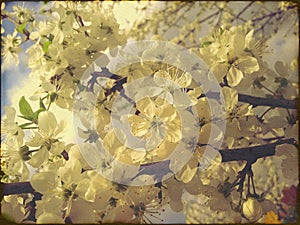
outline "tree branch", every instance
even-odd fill
[[[275,12],[271,12],[270,14],[264,15],[260,17],[252,19],[252,25],[253,25],[257,22],[262,20],[266,18],[270,18],[271,16],[271,18],[277,15],[277,14],[281,14],[285,11],[283,9],[279,9],[279,10]],[[298,7],[297,6],[295,3],[295,5],[291,5],[286,8],[288,10],[290,10]]]
[[[295,140],[292,138],[288,139],[280,140],[276,141],[278,142],[258,146],[254,146],[242,148],[231,149],[225,150],[221,150],[219,151],[222,157],[222,162],[237,161],[243,160],[248,161],[255,162],[257,159],[261,158],[275,155],[275,149],[277,145],[286,144],[295,144]]]
[[[261,106],[269,106],[274,108],[277,107],[285,108],[290,109],[297,109],[298,103],[298,98],[291,100],[283,99],[279,99],[265,98],[257,97],[241,94],[239,92],[238,97],[238,99],[239,101],[248,103],[252,105],[254,106],[252,107]]]
[[[275,149],[277,145],[286,144],[291,144],[296,145],[295,139],[291,138],[289,139],[279,140],[274,143],[257,146],[253,146],[249,147],[232,149],[220,150],[220,153],[222,157],[222,162],[238,161],[243,160],[247,161],[251,164],[255,162],[257,159],[261,158],[275,155]],[[26,193],[31,193],[35,195],[38,194],[40,197],[40,193],[35,192],[30,183],[31,182],[19,182],[17,183],[2,183],[2,196],[17,194]]]
[[[233,22],[235,20],[239,19],[242,14],[254,3],[256,2],[252,1],[247,5],[237,14],[235,18],[230,21]]]
[[[262,106],[269,106],[273,108],[279,107],[280,108],[293,109],[297,109],[298,103],[298,98],[296,98],[292,100],[282,99],[268,98],[256,97],[248,95],[238,93],[238,100],[239,102],[243,102],[251,104],[253,107]],[[220,94],[215,92],[209,92],[205,94],[203,94],[199,97],[205,97],[217,99],[220,97]]]
[[[20,182],[16,183],[1,183],[2,187],[2,196],[9,195],[25,193],[30,193],[34,194],[35,192],[33,188],[30,183],[31,182]]]

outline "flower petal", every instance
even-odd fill
[[[30,183],[34,189],[34,190],[43,194],[48,192],[51,191],[56,188],[56,174],[53,172],[47,171],[49,172],[40,172],[33,175],[30,181]]]
[[[223,81],[223,78],[226,74],[228,70],[228,64],[226,63],[216,63],[216,64],[212,66],[213,75],[214,75],[219,83]]]
[[[35,153],[34,152],[31,158],[28,162],[32,167],[38,168],[41,164],[47,160],[48,160],[49,156],[49,153],[46,147],[43,147]]]
[[[152,100],[148,97],[147,97],[145,98],[144,98],[136,103],[136,107],[141,113],[150,118],[154,116],[155,111],[156,107]]]
[[[232,88],[227,87],[223,87],[222,90],[224,97],[225,102],[226,104],[226,108],[227,112],[231,112],[235,107],[235,106],[238,102],[238,94],[236,90]]]
[[[139,90],[135,96],[134,97],[135,100],[139,100],[145,97],[145,96],[149,97],[153,97],[157,96],[163,92],[163,89],[161,87],[149,86],[145,86],[147,87],[139,88]]]
[[[232,66],[229,70],[226,77],[227,77],[228,84],[231,86],[237,86],[241,81],[243,77],[243,75],[242,71]]]
[[[179,179],[184,183],[186,183],[190,182],[196,173],[198,168],[197,167],[193,168],[190,168],[190,167],[188,164],[185,170],[184,170]]]
[[[148,133],[150,127],[150,123],[148,121],[141,117],[136,115],[129,115],[128,121],[131,122],[131,130],[133,134],[134,135],[139,137],[143,136]]]
[[[178,89],[174,91],[173,97],[174,101],[174,105],[179,108],[186,108],[194,104],[193,103],[193,102],[190,97],[187,93],[183,92],[179,89]]]
[[[254,72],[259,70],[259,65],[257,59],[253,57],[249,56],[246,56],[238,60],[238,68],[242,71],[246,73],[250,74]]]
[[[45,112],[40,112],[38,118],[38,122],[39,128],[44,134],[48,134],[48,135],[54,131],[57,126],[57,121],[54,114],[53,113],[48,111],[43,111]]]

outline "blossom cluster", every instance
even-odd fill
[[[139,223],[164,222],[165,209],[169,207],[174,212],[183,212],[188,223],[291,222],[297,217],[295,201],[298,170],[297,148],[292,143],[285,143],[274,147],[273,156],[266,159],[242,160],[235,162],[223,162],[222,152],[266,144],[283,139],[298,141],[298,122],[296,109],[267,106],[258,107],[246,101],[241,101],[241,94],[254,93],[255,96],[275,101],[294,100],[298,97],[297,66],[294,60],[290,65],[281,61],[274,62],[274,68],[267,63],[264,56],[268,49],[265,40],[258,40],[255,34],[256,28],[251,21],[238,26],[229,26],[225,23],[202,38],[191,41],[197,46],[186,52],[193,52],[205,62],[205,66],[193,63],[193,59],[174,54],[173,48],[161,47],[162,41],[144,42],[145,50],[128,56],[126,50],[135,52],[138,44],[129,49],[121,50],[134,33],[122,31],[113,12],[115,3],[86,2],[54,2],[42,9],[40,14],[19,6],[14,6],[12,11],[5,11],[5,4],[1,4],[2,20],[6,19],[14,24],[15,28],[12,33],[1,32],[3,66],[14,60],[17,65],[25,42],[31,44],[25,51],[28,57],[27,66],[31,69],[30,77],[39,81],[32,96],[21,96],[17,107],[6,106],[1,125],[1,182],[8,184],[28,184],[35,191],[4,196],[1,204],[3,214],[16,222],[57,223]],[[77,136],[73,142],[66,142],[66,121],[60,120],[52,105],[62,109],[67,117],[74,117],[74,132]],[[183,3],[183,10],[191,10],[190,3],[175,2],[167,11],[174,11]],[[183,27],[188,32],[195,33],[199,28],[194,23]],[[187,36],[181,34],[171,42],[179,44]],[[294,5],[280,3],[281,11],[287,10]],[[157,31],[151,40],[165,40]],[[134,35],[135,40],[141,38],[148,30]],[[214,8],[214,3],[209,3],[206,8]],[[133,63],[124,64],[122,57]],[[225,3],[216,5],[221,9],[225,7]],[[140,22],[142,28],[147,20]]]

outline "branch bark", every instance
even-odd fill
[[[264,98],[251,96],[239,93],[238,96],[238,100],[241,102],[245,102],[250,104],[254,106],[252,107],[263,106],[269,106],[274,108],[277,107],[291,109],[297,109],[298,103],[298,98],[294,99],[295,100],[280,99]]]
[[[35,192],[33,188],[30,183],[31,182],[20,182],[16,183],[1,183],[2,185],[2,196],[9,195],[25,193],[30,193],[34,194]]]
[[[283,144],[295,144],[295,140],[292,138],[289,139],[279,140],[273,143],[257,146],[253,146],[249,147],[232,149],[224,150],[220,150],[220,153],[222,157],[222,162],[238,161],[243,160],[250,162],[254,162],[258,159],[261,158],[275,155],[275,150],[276,146]]]
[[[251,104],[253,107],[262,106],[268,106],[274,108],[280,108],[293,109],[297,109],[298,105],[298,98],[293,99],[293,100],[269,98],[256,97],[244,94],[242,94],[238,93],[238,100],[239,102],[243,102]],[[209,98],[219,99],[220,98],[220,94],[216,92],[209,92],[205,94],[203,94],[199,97],[203,97],[205,96]]]

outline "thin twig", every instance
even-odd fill
[[[240,16],[255,2],[253,1],[252,1],[247,5],[236,15],[235,19],[239,19]],[[234,19],[232,19],[231,21],[232,23]]]

